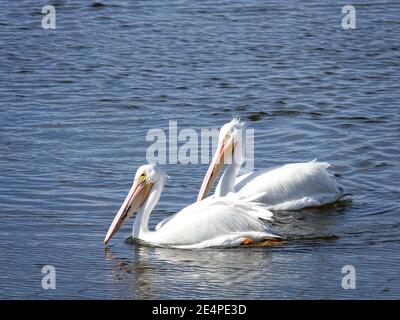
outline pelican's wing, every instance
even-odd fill
[[[155,230],[157,231],[159,229],[174,217],[177,214],[174,214],[164,219],[156,225]]]
[[[310,206],[317,206],[332,202],[344,196],[343,192],[337,185],[335,180],[327,169],[331,164],[324,162],[311,161],[313,162],[288,164],[283,166],[262,170],[246,177],[237,186],[238,193],[237,197],[242,198],[246,198],[256,194],[261,195],[257,198],[252,197],[251,201],[259,201],[267,205],[270,210],[295,210]]]
[[[266,221],[272,220],[272,213],[260,204],[249,202],[232,201],[224,197],[220,198],[207,198],[202,201],[194,203],[184,208],[163,225],[156,233],[160,243],[164,242],[169,245],[176,246],[189,245],[193,246],[200,245],[208,246],[210,242],[215,243],[220,243],[224,241],[238,241],[242,236],[250,235],[256,240],[259,238],[274,238],[279,237],[267,231]]]
[[[253,171],[242,175],[237,177],[235,180],[235,190],[237,190],[237,191],[241,189],[247,184],[253,180],[257,177],[261,175],[265,174],[282,166],[273,166],[263,170]]]

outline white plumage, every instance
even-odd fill
[[[219,144],[217,151],[204,179],[199,193],[198,200],[203,199],[211,187],[223,165],[224,161],[231,160],[220,179],[215,192],[216,197],[227,196],[233,200],[250,201],[256,201],[264,203],[269,210],[298,210],[306,207],[323,205],[334,202],[345,195],[337,185],[335,180],[328,170],[330,163],[313,161],[302,163],[294,163],[262,170],[241,176],[237,176],[244,158],[242,143],[242,130],[245,125],[236,119],[223,126],[220,131]]]
[[[148,222],[150,214],[160,197],[164,183],[165,175],[160,168],[154,165],[146,165],[138,169],[132,188],[109,229],[105,239],[105,244],[125,221],[137,211],[137,216],[134,223],[132,237],[154,245],[181,248],[202,248],[216,246],[239,246],[247,239],[256,242],[280,237],[268,232],[266,222],[271,221],[272,213],[259,204],[232,200],[224,197],[218,198],[210,198],[189,205],[171,217],[166,219],[159,224],[154,232],[148,229]]]
[[[186,207],[173,216],[161,226],[157,227],[155,232],[151,232],[142,236],[143,240],[156,244],[185,248],[201,248],[213,246],[235,246],[239,245],[243,242],[243,238],[250,238],[256,242],[266,239],[278,237],[266,231],[266,221],[270,221],[272,217],[272,213],[256,203],[244,203],[223,198],[208,198],[203,201],[194,203]]]
[[[298,210],[307,207],[324,205],[335,201],[341,198],[343,194],[333,178],[327,170],[329,163],[312,161],[313,162],[288,164],[278,167],[265,169],[237,178],[234,188],[236,190],[236,197],[258,201],[264,203],[269,210]]]

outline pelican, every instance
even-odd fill
[[[209,199],[191,204],[169,218],[162,221],[154,231],[150,231],[148,225],[149,218],[160,197],[166,177],[165,173],[156,165],[151,164],[139,167],[137,171],[131,188],[126,198],[114,219],[104,240],[105,245],[110,239],[128,219],[137,213],[132,232],[133,238],[141,240],[151,245],[181,248],[201,248],[219,246],[238,246],[244,244],[254,244],[280,238],[267,231],[265,222],[271,220],[273,214],[258,203],[246,203],[223,198]]]
[[[244,159],[242,136],[245,124],[236,118],[224,125],[220,130],[217,150],[211,162],[200,189],[197,200],[199,201],[206,197],[223,166],[228,164],[218,183],[215,193],[215,197],[228,197],[244,201],[249,200],[264,203],[269,210],[297,210],[307,207],[324,205],[333,202],[345,196],[341,188],[337,186],[335,181],[328,171],[329,163],[313,161],[302,163],[293,163],[261,170],[237,177]]]

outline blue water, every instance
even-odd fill
[[[182,1],[57,1],[53,2],[57,11],[56,30],[43,30],[41,9],[48,1],[1,1],[0,7],[0,298],[34,299],[207,298],[284,298],[307,299],[334,298],[400,298],[400,186],[399,154],[400,140],[400,3],[396,1],[356,1],[357,30],[343,30],[341,8],[348,2],[316,1]],[[350,199],[324,208],[277,214],[273,228],[287,238],[287,242],[275,247],[193,251],[153,248],[124,241],[130,234],[132,221],[121,229],[104,252],[102,240],[128,190],[137,167],[145,163],[147,147],[146,134],[152,128],[168,129],[168,120],[177,120],[179,129],[218,128],[233,116],[241,116],[255,132],[255,167],[260,168],[280,164],[318,159],[331,162],[338,182],[352,195]],[[151,217],[152,225],[194,201],[207,165],[166,164],[162,167],[171,176],[159,203]],[[41,285],[43,264],[56,267],[56,290],[44,290]],[[356,269],[356,290],[344,290],[341,285],[343,265],[353,265]]]

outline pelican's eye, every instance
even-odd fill
[[[141,183],[145,181],[146,179],[146,173],[144,172],[140,175],[139,180]]]

